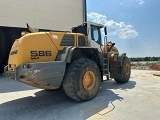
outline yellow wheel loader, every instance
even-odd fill
[[[24,34],[23,36],[15,41],[11,49],[9,56],[8,65],[4,69],[4,75],[8,78],[10,78],[41,89],[50,90],[57,89],[62,87],[67,95],[71,98],[78,101],[85,101],[94,98],[97,94],[100,87],[100,83],[104,81],[102,76],[107,76],[108,79],[111,78],[115,79],[116,82],[121,83],[125,83],[129,81],[131,72],[130,62],[128,58],[125,53],[117,53],[117,52],[110,54],[110,50],[106,52],[102,52],[105,47],[102,46],[102,41],[106,42],[107,39],[102,40],[101,31],[103,30],[107,37],[107,32],[106,28],[102,25],[91,22],[86,22],[76,27],[73,27],[71,32],[54,31],[46,32],[37,32],[29,26],[28,27],[31,33]],[[114,45],[112,43],[111,49]]]

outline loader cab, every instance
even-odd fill
[[[74,27],[72,28],[72,32],[77,33],[81,33],[85,34],[85,37],[86,35],[88,41],[86,42],[88,42],[88,46],[91,47],[96,48],[101,52],[103,51],[101,50],[102,40],[101,29],[104,28],[104,25],[91,22],[86,22],[81,25],[76,27]]]

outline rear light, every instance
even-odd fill
[[[16,69],[16,64],[9,64],[8,67],[9,72],[10,71],[14,71],[15,67]]]

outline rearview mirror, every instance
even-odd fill
[[[107,35],[107,27],[105,25],[104,30],[105,35]]]

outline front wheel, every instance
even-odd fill
[[[95,97],[97,94],[100,87],[101,76],[99,68],[95,62],[89,59],[83,58],[73,61],[68,67],[67,66],[66,72],[63,83],[63,87],[66,94],[71,98],[78,101],[84,101],[89,100]]]
[[[129,81],[131,73],[131,68],[130,61],[128,57],[124,57],[123,60],[122,67],[119,67],[118,70],[118,76],[114,78],[116,82],[121,83],[125,83]]]

